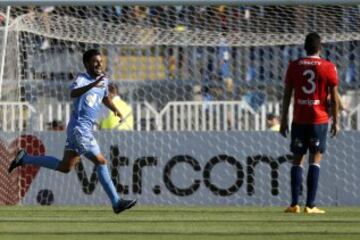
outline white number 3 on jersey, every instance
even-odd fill
[[[313,70],[307,69],[309,70],[304,71],[303,76],[306,76],[307,78],[307,83],[309,83],[309,85],[307,87],[303,86],[302,88],[303,92],[307,94],[311,94],[315,92],[316,88],[316,83],[314,82],[315,76],[315,74]]]

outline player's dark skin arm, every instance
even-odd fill
[[[293,87],[287,84],[286,83],[283,95],[282,108],[282,113],[280,129],[280,134],[285,137],[287,137],[288,131],[289,133],[288,120],[288,112],[290,104],[293,91]]]
[[[114,112],[115,116],[118,116],[121,120],[123,117],[122,115],[118,109],[113,103],[110,97],[108,96],[107,96],[102,99],[103,104],[112,111]]]
[[[104,79],[105,75],[102,75],[97,77],[96,81],[93,82],[83,87],[77,88],[72,90],[70,94],[71,98],[76,98],[80,96],[88,91],[92,88],[97,85]]]
[[[331,87],[330,88],[330,99],[331,103],[332,119],[331,130],[330,128],[331,137],[335,137],[339,130],[338,122],[339,114],[339,107],[340,103],[339,102],[339,97],[338,88],[337,86],[333,86]]]

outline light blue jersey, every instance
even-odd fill
[[[230,77],[230,62],[229,64],[230,56],[230,50],[229,46],[224,43],[222,43],[218,50],[218,54],[219,58],[222,62],[220,66],[219,67],[219,73],[222,78],[225,78]]]
[[[76,151],[79,155],[89,153],[96,155],[100,153],[99,147],[95,139],[92,134],[93,125],[98,118],[98,116],[101,110],[102,99],[106,96],[108,96],[108,79],[104,77],[104,80],[80,96],[74,99],[73,109],[67,129],[67,139],[65,149]],[[75,82],[70,86],[70,91],[79,88],[83,87],[95,81],[96,80],[86,73],[82,73],[77,76]]]

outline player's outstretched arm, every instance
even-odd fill
[[[102,101],[104,105],[112,111],[113,111],[116,117],[117,115],[120,119],[120,122],[123,118],[123,117],[119,110],[113,103],[110,97],[109,96],[105,96]]]
[[[80,96],[88,91],[95,86],[97,86],[102,81],[103,81],[106,76],[105,75],[101,75],[97,77],[95,81],[85,86],[74,89],[72,89],[70,94],[71,98],[76,98]]]
[[[338,121],[339,115],[339,104],[340,106],[339,99],[338,87],[336,86],[331,86],[330,89],[330,99],[331,103],[332,119],[331,130],[330,128],[331,137],[332,137],[336,136],[339,130],[339,125]]]
[[[293,90],[293,88],[291,85],[287,84],[286,83],[283,95],[282,108],[282,112],[280,130],[280,134],[286,138],[289,131],[288,122],[288,112],[292,94]]]

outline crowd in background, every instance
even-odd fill
[[[131,89],[132,101],[141,101],[156,102],[156,106],[161,109],[168,101],[187,100],[193,100],[193,96],[185,95],[185,88],[198,86],[192,90],[206,101],[217,100],[234,100],[245,99],[256,111],[266,100],[278,100],[283,80],[284,72],[288,62],[303,55],[302,46],[269,46],[237,47],[229,45],[225,39],[220,39],[219,44],[211,46],[185,46],[157,45],[141,51],[135,47],[129,51],[120,50],[114,54],[113,49],[101,46],[111,63],[109,52],[113,52],[111,56],[124,54],[133,55],[162,57],[166,71],[165,79],[170,81],[159,83],[148,81],[134,83]],[[168,28],[170,31],[207,30],[220,33],[219,38],[224,34],[236,31],[245,33],[305,33],[311,31],[331,33],[340,33],[358,31],[360,27],[360,7],[354,6],[187,6],[79,6],[13,7],[11,13],[13,17],[25,14],[38,13],[38,17],[44,23],[46,31],[52,31],[48,20],[53,15],[58,15],[91,20],[108,22],[116,24],[137,25],[148,27]],[[360,47],[358,41],[346,41],[348,42],[328,43],[324,46],[323,56],[337,63],[340,77],[342,82],[341,87],[358,88],[359,84],[357,77],[360,60]],[[66,51],[71,52],[77,51],[80,53],[90,46],[83,43],[76,43],[77,49],[73,49],[74,43],[31,35],[31,33],[26,33],[22,35],[24,69],[28,67],[30,55],[34,58],[50,59]],[[62,63],[57,66],[59,74],[53,72],[37,72],[35,68],[23,70],[25,79],[39,79],[48,81],[59,80],[72,80],[75,72],[65,73],[66,69],[61,70]],[[25,92],[30,97],[24,98],[28,101],[32,101],[35,96],[42,96],[25,84]],[[59,100],[63,100],[63,89],[53,86],[57,90],[48,92],[60,93]],[[0,21],[3,26],[5,20],[5,16],[0,14]],[[161,85],[162,93],[157,92],[158,88],[156,84]],[[37,46],[31,46],[35,38]],[[113,71],[108,63],[108,72]],[[177,83],[175,88],[171,82]],[[0,9],[4,13],[6,9]]]
[[[273,32],[306,32],[310,31],[331,32],[340,32],[356,30],[359,26],[359,5],[335,6],[247,6],[227,6],[222,5],[218,6],[78,6],[18,7],[12,7],[12,17],[37,11],[46,14],[50,13],[54,14],[79,18],[87,18],[109,22],[142,25],[147,25],[172,28],[181,26],[193,28],[206,29],[214,31]],[[2,15],[0,21],[5,20]],[[1,12],[6,12],[4,8]]]

